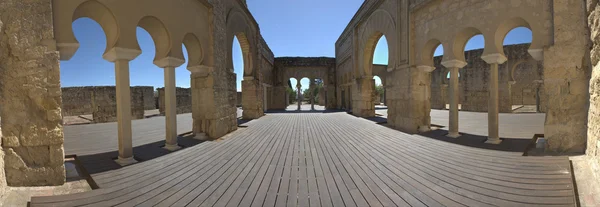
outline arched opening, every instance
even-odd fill
[[[301,85],[300,89],[300,93],[298,99],[298,110],[310,110],[311,98],[311,94],[310,87],[311,81],[308,77],[304,77],[300,79],[300,85]]]
[[[383,107],[380,105],[385,105],[386,95],[385,86],[384,88],[382,77],[384,78],[386,77],[389,61],[389,50],[387,38],[385,35],[381,35],[378,40],[373,52],[372,59],[372,63],[373,65],[371,71],[372,71],[374,83],[373,84],[373,90],[372,92],[374,108],[377,110],[378,107]]]
[[[236,88],[237,96],[236,94],[237,100],[236,105],[238,109],[238,111],[242,109],[243,102],[242,101],[242,92],[243,94],[242,87],[244,75],[244,64],[245,66],[244,58],[244,54],[242,50],[242,47],[237,36],[234,36],[232,47],[232,58],[231,56],[233,71],[235,73],[236,79]]]
[[[468,99],[465,97],[476,97],[482,91],[487,91],[488,87],[484,77],[488,77],[489,70],[488,66],[481,58],[484,50],[485,42],[484,36],[479,33],[474,33],[474,35],[466,42],[463,50],[466,66],[458,70],[458,80],[459,96],[458,100],[459,102],[458,109],[462,111],[477,111],[479,112],[486,111],[482,108],[487,108],[488,104],[487,99],[480,100],[472,98]],[[450,79],[450,73],[445,77]],[[477,67],[484,66],[481,68]],[[478,101],[480,102],[473,102]]]
[[[543,63],[534,59],[528,52],[530,48],[533,36],[531,31],[528,27],[521,26],[510,30],[506,35],[503,41],[503,52],[507,58],[505,77],[500,76],[501,80],[506,78],[510,87],[510,99],[512,103],[511,109],[513,113],[534,113],[543,111],[542,103],[543,85]]]
[[[383,85],[383,83],[380,77],[379,76],[375,76],[373,77],[374,81],[374,90],[373,101],[375,105],[376,111],[378,107],[379,106],[385,105],[385,89]]]
[[[298,80],[295,78],[290,78],[288,81],[288,86],[286,87],[287,97],[287,105],[286,110],[297,110],[297,107],[299,99],[299,94],[297,88]]]

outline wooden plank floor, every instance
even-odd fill
[[[345,113],[287,113],[269,115],[247,123],[248,127],[238,130],[218,141],[207,142],[151,160],[116,170],[100,173],[92,176],[101,188],[88,192],[68,195],[32,198],[31,206],[265,206],[576,206],[569,162],[567,157],[522,157],[521,153],[497,151],[467,147],[418,136],[405,134]]]

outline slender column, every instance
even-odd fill
[[[314,106],[315,98],[315,79],[311,78],[310,81],[309,88],[310,94],[311,106],[311,110],[315,110]]]
[[[461,136],[459,133],[459,111],[458,107],[459,103],[459,86],[458,88],[459,81],[459,77],[458,70],[466,65],[466,62],[458,60],[451,60],[442,62],[442,66],[443,65],[450,70],[449,96],[450,101],[449,120],[449,132],[446,136],[448,137],[457,138]]]
[[[177,142],[177,133],[176,94],[176,87],[175,72],[175,68],[183,64],[185,61],[181,59],[171,57],[168,57],[155,61],[155,65],[164,69],[165,101],[165,110],[166,142],[164,148],[168,150],[173,151],[180,149],[180,148]]]
[[[296,87],[297,87],[297,110],[300,111],[301,109],[301,85],[298,80],[298,83]]]
[[[122,165],[128,165],[136,162],[133,157],[132,146],[132,127],[130,86],[129,67],[129,60],[117,60],[115,63],[116,91],[117,112],[118,128],[118,138],[119,154],[117,162]]]
[[[482,59],[486,61],[490,66],[490,73],[488,82],[489,86],[488,109],[488,140],[484,143],[491,144],[498,144],[502,142],[499,136],[499,106],[498,75],[498,65],[503,63],[507,60],[505,56],[498,53],[482,56]]]
[[[128,165],[138,162],[133,158],[132,141],[131,104],[129,68],[129,62],[137,57],[142,52],[139,50],[115,47],[104,54],[103,58],[115,64],[116,93],[117,113],[117,122],[118,128],[117,132],[118,136],[118,149],[119,153],[118,158],[114,161],[123,166]]]

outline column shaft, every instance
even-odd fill
[[[164,70],[165,97],[165,109],[166,141],[165,148],[172,151],[180,148],[177,142],[177,131],[176,106],[176,87],[175,80],[176,82],[175,73],[175,67],[165,67]]]
[[[310,80],[311,82],[309,86],[311,106],[311,110],[315,110],[314,106],[315,98],[315,86],[314,81],[316,80],[312,79]]]
[[[116,60],[115,63],[116,91],[118,135],[118,141],[119,155],[117,161],[120,165],[126,165],[136,162],[133,158],[132,145],[131,101],[130,88],[129,65],[129,60]]]
[[[460,137],[458,124],[459,124],[458,116],[459,108],[458,110],[459,101],[458,74],[459,68],[455,67],[450,69],[450,74],[449,97],[450,101],[449,120],[449,134],[446,136],[455,138]]]
[[[491,63],[490,66],[490,79],[488,83],[489,85],[488,111],[488,139],[485,143],[494,144],[498,144],[502,141],[499,138],[499,123],[498,119],[499,113],[499,102],[498,79],[498,63]]]
[[[300,111],[301,109],[301,85],[297,85],[297,110]]]

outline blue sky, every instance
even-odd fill
[[[335,57],[335,42],[364,0],[302,0],[298,1],[282,0],[248,0],[249,9],[259,24],[263,36],[276,57],[287,56],[308,56],[315,57],[322,56]],[[61,61],[61,81],[63,87],[115,85],[114,68],[113,64],[102,59],[106,44],[106,39],[101,27],[92,20],[85,18],[74,21],[73,26],[75,35],[80,44],[80,48],[70,61]],[[138,40],[143,53],[130,63],[130,78],[132,86],[154,86],[155,88],[164,86],[164,71],[152,63],[155,53],[154,45],[151,37],[145,30],[137,28]],[[517,44],[531,41],[531,32],[524,28],[517,28],[509,33],[504,44]],[[237,75],[239,92],[241,84],[243,65],[239,43],[235,43],[233,49],[234,70]],[[387,42],[382,37],[375,50],[374,63],[379,64],[387,64]],[[190,72],[185,69],[186,63],[180,67],[176,69],[176,86],[181,87],[190,87]],[[467,50],[483,48],[483,36],[474,36],[466,46]],[[308,78],[301,81],[303,88],[309,87]],[[442,54],[442,48],[437,48],[436,55]],[[187,60],[187,54],[184,47],[184,55]],[[292,79],[294,86],[296,81]],[[375,81],[380,84],[379,80]]]

